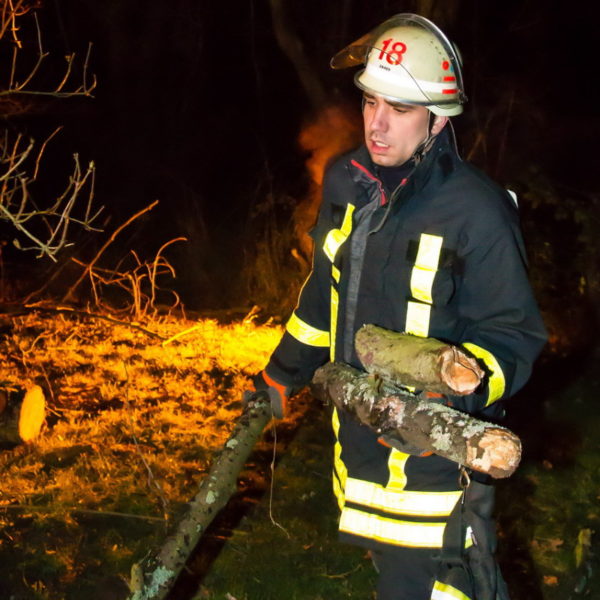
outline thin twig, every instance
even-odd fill
[[[135,514],[112,511],[104,511],[96,510],[65,507],[65,510],[70,513],[90,514],[94,515],[122,517],[154,521],[164,522],[168,520],[163,517],[159,517]],[[13,504],[9,505],[0,505],[0,510],[17,510],[37,512],[58,513],[60,511],[54,507],[32,506],[28,505]]]
[[[139,217],[152,209],[160,202],[156,200],[143,209],[137,212],[116,229],[87,266],[82,274],[74,284],[69,289],[63,298],[63,302],[72,298],[75,291],[87,275],[91,275],[92,270],[94,266],[108,247],[124,229]]]
[[[61,307],[53,308],[34,305],[26,305],[22,308],[28,310],[23,310],[23,314],[37,311],[62,314],[71,314],[104,320],[140,331],[151,337],[155,338],[162,341],[166,338],[139,325],[125,321],[115,319],[106,315],[75,309],[68,307]],[[20,314],[15,312],[11,310],[11,314]]]

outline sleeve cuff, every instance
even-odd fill
[[[488,406],[503,396],[506,388],[505,376],[497,360],[491,352],[475,344],[467,342],[461,345],[474,356],[479,359],[484,363],[488,377],[488,397],[485,406]]]

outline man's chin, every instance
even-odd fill
[[[373,163],[379,166],[388,167],[400,166],[407,160],[401,160],[397,158],[385,155],[377,154],[370,152],[370,156]]]

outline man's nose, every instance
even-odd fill
[[[386,131],[388,127],[389,122],[388,107],[385,103],[380,103],[374,107],[373,117],[371,123],[372,129],[379,131]]]

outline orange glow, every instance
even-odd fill
[[[213,320],[192,321],[170,317],[150,318],[130,324],[68,314],[43,314],[32,312],[23,316],[0,315],[0,392],[4,389],[43,389],[46,399],[46,421],[41,433],[22,445],[0,451],[0,526],[16,563],[25,561],[43,537],[44,552],[39,555],[39,572],[52,568],[58,575],[44,579],[45,586],[52,586],[53,597],[65,597],[64,590],[79,577],[94,577],[93,568],[108,549],[116,548],[123,561],[104,565],[103,575],[127,576],[130,564],[156,542],[152,535],[164,536],[165,521],[177,518],[182,507],[194,496],[215,452],[223,446],[242,410],[242,392],[251,387],[249,376],[263,369],[283,330],[280,326],[256,324],[251,318],[225,325]],[[285,426],[294,425],[304,409],[295,401]],[[40,407],[40,398],[28,414],[37,419]],[[140,522],[146,525],[146,538],[136,532]],[[35,580],[22,585],[35,586]]]
[[[306,162],[307,168],[313,181],[317,186],[321,186],[325,167],[331,158],[355,146],[360,142],[362,131],[361,123],[356,112],[345,106],[335,105],[326,108],[312,121],[305,126],[299,136],[299,143],[302,149],[310,153]]]
[[[300,244],[302,253],[307,260],[312,255],[312,241],[308,234],[316,219],[321,200],[321,188],[325,168],[334,157],[358,145],[362,138],[362,125],[359,112],[345,105],[334,105],[325,108],[311,121],[301,131],[298,142],[301,148],[309,154],[305,164],[312,180],[311,190],[307,198],[300,202],[294,214],[295,232]]]

